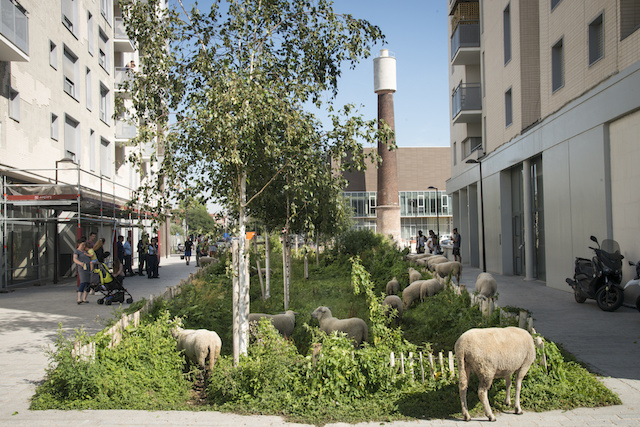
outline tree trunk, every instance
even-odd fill
[[[316,264],[318,268],[320,264],[319,254],[320,248],[320,246],[319,233],[316,233]]]
[[[308,249],[308,240],[306,236],[305,235],[304,248],[304,276],[307,281],[309,278],[309,270]]]
[[[249,324],[248,320],[249,310],[249,294],[248,253],[246,245],[246,215],[245,211],[246,195],[246,171],[243,171],[240,184],[239,226],[238,253],[238,270],[233,274],[238,276],[238,295],[237,304],[234,304],[234,321],[237,322],[237,328],[234,324],[234,363],[238,363],[240,354],[247,355]],[[236,350],[236,339],[238,344]]]
[[[266,300],[264,284],[262,274],[260,262],[259,258],[260,258],[258,249],[257,238],[257,229],[253,239],[254,243],[254,247],[256,256],[256,262],[257,272],[260,284],[261,292],[262,297],[263,301]]]
[[[268,228],[265,226],[264,232],[265,236],[265,267],[266,271],[265,276],[265,288],[266,298],[269,299],[270,297],[270,238],[270,234]]]

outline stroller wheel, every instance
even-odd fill
[[[133,298],[132,297],[128,297],[130,298],[127,298],[126,302],[129,304],[131,304],[133,302]]]
[[[101,298],[97,300],[97,303],[100,304],[104,304],[104,300],[105,299]]]
[[[111,305],[112,303],[112,301],[110,300],[106,300],[105,303],[107,305]]]

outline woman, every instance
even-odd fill
[[[87,251],[85,238],[78,239],[78,246],[73,255],[73,261],[77,266],[77,272],[80,282],[77,294],[77,304],[88,303],[87,299],[89,285],[91,277],[91,260]]]
[[[118,258],[117,257],[113,259],[113,264],[112,268],[113,272],[113,276],[118,278],[122,284],[125,278],[124,268],[122,264]]]

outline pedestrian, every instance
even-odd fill
[[[148,274],[147,274],[149,279],[154,278],[159,278],[158,269],[158,241],[155,236],[151,241],[148,246],[147,254]]]
[[[145,232],[140,239],[137,245],[138,255],[138,275],[143,276],[145,270],[148,270],[148,266],[146,266],[148,245],[148,236]]]
[[[454,227],[452,236],[453,246],[453,250],[454,260],[459,262],[462,263],[461,252],[460,254],[461,237],[459,233],[458,232],[457,228],[455,228]]]
[[[114,258],[113,263],[112,269],[113,273],[113,276],[119,279],[121,284],[124,282],[125,276],[124,268],[122,264],[118,258]]]
[[[430,254],[433,254],[435,250],[436,246],[436,238],[435,234],[433,230],[429,230],[429,236],[426,243],[428,249]]]
[[[125,276],[127,275],[134,276],[135,274],[132,268],[132,251],[131,238],[129,235],[126,240],[123,244],[124,256],[124,268]]]
[[[88,303],[87,299],[88,289],[90,285],[91,275],[90,271],[91,267],[91,260],[88,253],[87,253],[86,238],[83,237],[77,240],[77,248],[74,252],[73,257],[73,261],[77,266],[77,274],[79,278],[79,284],[77,292],[77,304]]]
[[[97,234],[95,231],[91,231],[93,232],[90,232],[88,240],[86,242],[86,246],[87,250],[89,249],[93,249],[94,246],[97,242]]]
[[[104,245],[106,241],[106,239],[105,238],[101,238],[93,245],[93,250],[95,254],[96,260],[101,263],[104,262],[105,254],[104,249]]]
[[[195,252],[196,263],[196,267],[199,267],[199,260],[201,256],[201,249],[202,241],[202,237],[203,236],[199,235],[196,240]]]
[[[417,253],[420,254],[424,253],[425,241],[425,237],[423,234],[422,230],[419,230],[418,232],[417,243]]]
[[[117,257],[121,264],[124,264],[124,259],[125,255],[124,251],[124,247],[123,242],[124,244],[124,236],[120,235],[119,234],[116,246],[117,250]]]
[[[186,261],[186,265],[189,265],[193,244],[192,238],[190,235],[185,243],[185,247],[184,256]]]

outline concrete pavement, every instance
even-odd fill
[[[54,285],[17,287],[7,294],[0,294],[0,414],[0,426],[69,425],[132,426],[208,425],[214,426],[259,426],[294,425],[272,416],[245,416],[215,412],[149,411],[29,411],[28,406],[37,384],[43,379],[48,361],[42,349],[55,340],[58,323],[62,323],[66,332],[82,327],[91,334],[103,329],[104,320],[111,318],[114,307],[95,304],[99,295],[90,297],[90,304],[76,305],[75,281]],[[496,275],[500,305],[526,308],[533,312],[534,326],[539,333],[563,346],[595,371],[605,376],[604,383],[621,397],[623,405],[602,408],[538,413],[530,412],[517,416],[511,413],[498,413],[496,426],[605,425],[640,425],[640,362],[639,358],[640,312],[624,307],[613,313],[606,313],[598,309],[594,301],[576,304],[571,293],[550,288],[537,281],[524,281],[521,277]],[[162,259],[159,280],[138,276],[126,279],[125,286],[136,300],[163,293],[167,286],[173,286],[196,270],[194,261],[188,267],[177,256]],[[487,418],[477,417],[469,423],[458,420],[431,420],[390,423],[395,426],[480,425]],[[462,281],[472,288],[479,270],[465,266]],[[373,426],[381,423],[362,423],[361,426]]]

